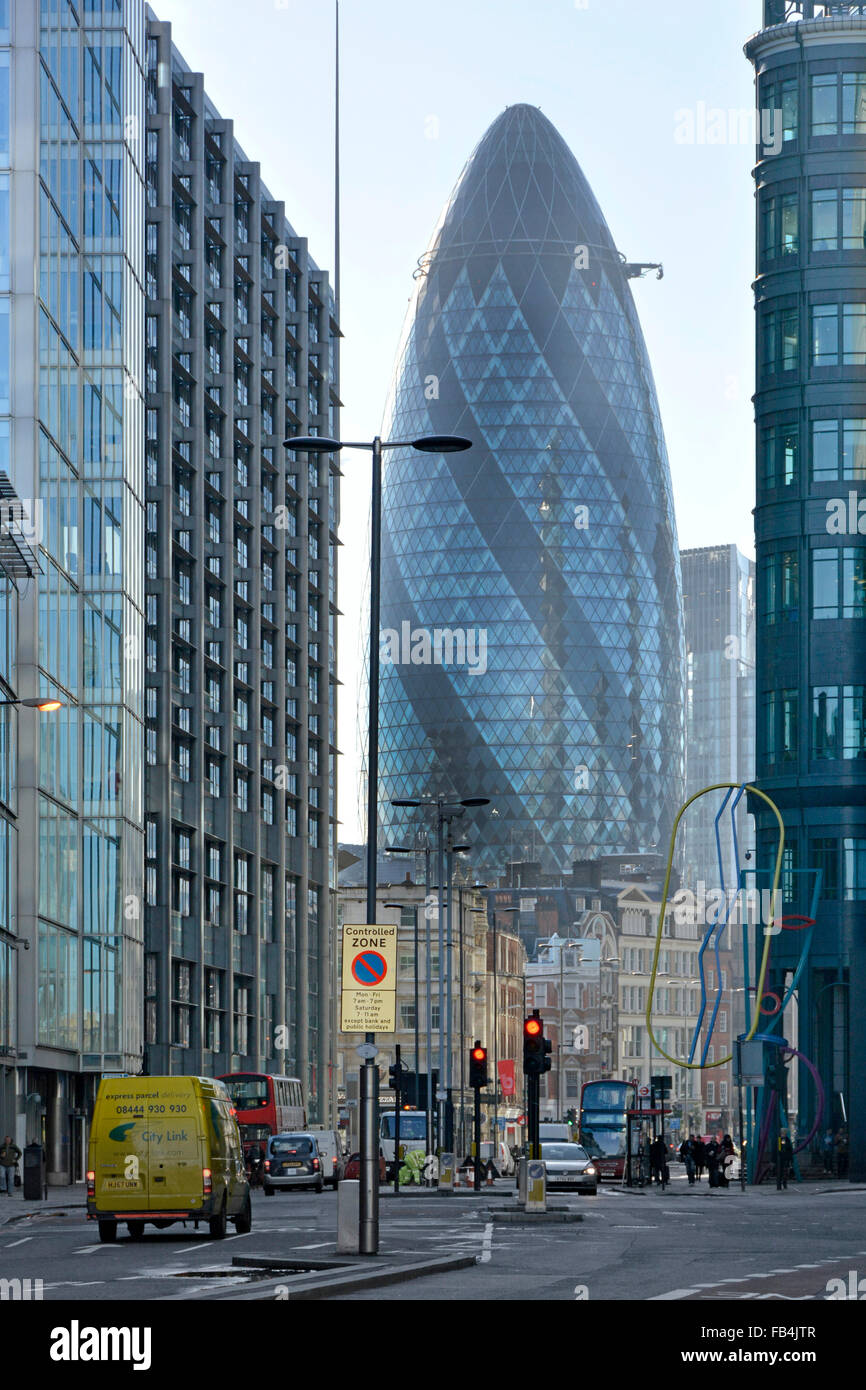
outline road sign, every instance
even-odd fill
[[[373,1060],[377,1055],[379,1050],[376,1044],[362,1043],[356,1049],[357,1055],[364,1060]]]
[[[343,924],[341,1030],[345,1032],[394,1032],[396,1024],[396,976],[397,926],[393,924]]]

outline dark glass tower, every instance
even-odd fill
[[[814,941],[798,996],[798,1047],[818,1063],[831,1106],[825,1122],[837,1127],[850,1118],[851,1177],[866,1178],[866,1095],[861,1070],[866,1048],[866,519],[858,520],[858,502],[866,508],[866,5],[767,2],[764,27],[745,48],[756,69],[760,110],[775,113],[772,129],[765,126],[756,169],[758,226],[757,331],[757,772],[760,787],[778,803],[786,824],[785,913],[809,913],[819,870],[821,874]],[[772,945],[775,990],[800,958],[800,933],[784,930]],[[773,816],[755,804],[760,872],[768,885],[777,838]],[[800,1125],[809,1127],[814,1111],[814,1092],[801,1068]]]
[[[390,439],[453,431],[474,440],[472,452],[441,457],[394,449],[388,456],[384,487],[380,795],[391,836],[409,834],[409,823],[388,808],[391,799],[434,795],[491,797],[492,805],[474,814],[475,864],[491,874],[510,860],[536,860],[546,873],[570,869],[572,859],[665,845],[682,787],[683,648],[680,569],[667,458],[650,366],[623,262],[588,183],[562,137],[536,108],[517,104],[493,123],[464,169],[420,268],[385,424]]]

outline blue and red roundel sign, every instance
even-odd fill
[[[387,962],[381,953],[372,949],[365,949],[356,956],[351,965],[351,973],[356,982],[363,987],[370,987],[381,986],[385,979],[388,969]]]

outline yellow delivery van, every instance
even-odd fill
[[[116,1241],[118,1222],[126,1222],[131,1238],[140,1240],[147,1222],[161,1229],[179,1221],[207,1222],[212,1238],[224,1238],[229,1219],[240,1234],[251,1230],[251,1198],[238,1125],[227,1089],[221,1081],[196,1076],[107,1078],[100,1083],[90,1134],[87,1185],[88,1220],[97,1220],[101,1242]]]

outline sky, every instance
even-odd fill
[[[341,0],[342,332],[342,437],[370,440],[379,430],[416,267],[460,172],[485,130],[508,104],[536,104],[555,125],[583,168],[619,248],[630,260],[663,262],[665,277],[631,282],[655,377],[671,468],[680,547],[733,543],[753,556],[754,456],[754,306],[754,147],[749,128],[755,102],[753,73],[742,46],[761,25],[760,0]],[[260,162],[264,180],[321,267],[334,269],[334,0],[151,0],[158,19],[172,23],[174,42],[191,68],[204,73],[206,90],[249,157]],[[368,566],[369,455],[344,452],[340,561],[339,839],[360,841],[357,699],[361,645],[367,626],[361,577]]]

